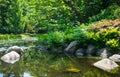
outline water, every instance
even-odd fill
[[[4,52],[9,46],[16,45],[20,46],[25,49],[25,53],[21,58],[19,61],[14,64],[11,64],[5,63],[0,60],[0,77],[120,77],[120,71],[117,73],[110,73],[106,72],[94,67],[93,66],[92,64],[97,61],[99,60],[93,57],[89,58],[78,58],[74,56],[69,57],[63,54],[55,54],[45,53],[41,52],[38,45],[36,49],[36,42],[27,42],[27,43],[24,41],[19,41],[12,43],[8,42],[2,46],[1,44],[1,49],[0,58],[4,53],[3,51],[2,53],[2,48]],[[80,72],[71,72],[66,69],[71,69],[69,68],[74,68],[80,70]]]

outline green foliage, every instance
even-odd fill
[[[48,34],[37,34],[36,37],[38,38],[39,42],[44,43],[45,43],[44,40],[45,42],[48,37]]]
[[[58,30],[58,29],[62,31],[63,29],[64,31],[66,27],[69,26],[70,19],[71,15],[70,17],[71,14],[68,7],[66,6],[65,5],[62,1],[52,0],[48,0],[44,1],[44,0],[39,1],[39,0],[37,1],[34,0],[30,1],[26,1],[26,3],[25,8],[22,9],[25,9],[24,13],[26,14],[23,17],[24,21],[23,19],[24,25],[28,26],[31,25],[33,26],[33,30],[37,33],[43,33],[40,31],[53,31]]]
[[[80,27],[74,28],[72,28],[65,32],[65,38],[64,38],[66,43],[70,43],[70,42],[75,40],[79,42],[79,45],[83,47],[86,46],[87,35],[86,34],[86,28],[82,28],[80,25]]]
[[[83,29],[79,27],[75,29],[74,28],[73,36],[74,40],[77,40],[82,42],[85,38],[86,39],[85,29]]]
[[[116,49],[119,45],[119,44],[118,40],[114,39],[109,39],[111,40],[107,41],[107,45],[112,49]]]
[[[65,33],[56,31],[54,32],[49,33],[47,38],[46,41],[50,46],[58,46],[63,45],[64,41],[64,34]]]
[[[119,7],[115,9],[113,17],[114,16],[116,18],[120,18],[120,7]]]
[[[18,33],[22,33],[23,31],[23,29],[21,25],[19,25],[21,22],[21,17],[22,11],[19,9],[21,9],[20,2],[21,4],[21,0],[16,0],[18,1],[14,0],[15,1],[7,0],[2,1],[4,0],[0,1],[0,3],[2,3],[3,3],[3,5],[1,4],[0,6],[0,12],[1,10],[0,15],[0,19],[1,23],[0,27],[1,25],[0,32],[1,33],[10,33],[8,34],[12,33],[16,33],[14,34]]]
[[[116,68],[114,69],[109,73],[115,74],[119,73],[119,68]]]
[[[5,0],[0,0],[0,33],[15,33],[13,34],[22,33],[43,33],[52,31],[56,31],[56,30],[60,31],[64,31],[67,29],[71,28],[71,27],[80,25],[82,23],[86,23],[89,19],[91,16],[90,21],[94,21],[106,18],[111,19],[118,18],[119,16],[119,1],[114,0],[116,1],[108,0],[107,1],[101,0],[63,0],[26,0]],[[116,3],[113,5],[111,4]]]
[[[80,25],[82,23],[90,22],[97,21],[103,19],[112,19],[119,18],[120,16],[120,6],[119,4],[120,2],[116,0],[106,0],[108,1],[100,0],[58,0],[23,0],[0,0],[0,33],[4,33],[4,34],[8,33],[9,34],[14,33],[12,34],[25,33],[48,33],[47,35],[43,35],[42,37],[38,35],[37,36],[41,42],[44,41],[49,45],[52,46],[59,46],[65,44],[63,43],[68,43],[74,40],[76,40],[78,41],[80,45],[87,46],[87,44],[93,44],[98,45],[98,47],[106,46],[111,48],[109,49],[111,50],[115,50],[120,49],[119,47],[120,45],[119,41],[120,37],[119,31],[119,27],[117,28],[113,27],[115,28],[110,27],[113,23],[114,25],[116,21],[114,22],[102,20],[104,21],[97,24],[99,25],[93,26],[92,25],[93,32],[92,30],[88,31],[86,30],[87,28],[85,25],[85,24]],[[7,39],[11,37],[7,36],[0,36],[0,38]],[[92,23],[88,23],[87,26],[90,26],[91,24]],[[118,25],[116,26],[119,26],[119,22],[118,20]]]
[[[0,35],[0,40],[6,40],[13,39],[20,38],[20,35],[16,35],[12,34],[8,35],[10,34],[3,34],[5,35],[1,34]]]
[[[104,47],[108,47],[110,51],[114,52],[113,53],[118,50],[120,49],[120,44],[119,40],[120,38],[119,29],[117,26],[116,28],[110,29],[100,29],[100,31],[96,32],[89,32],[88,31],[87,36],[89,43],[90,43],[94,44],[98,46],[98,48]]]
[[[107,8],[100,11],[102,12],[98,14],[91,17],[89,17],[89,22],[98,21],[102,19],[113,19],[120,18],[120,14],[119,16],[120,10],[120,6],[117,5],[117,4],[113,4],[111,5]]]
[[[62,46],[66,43],[70,43],[72,41],[77,40],[80,44],[84,45],[85,40],[86,42],[87,37],[85,31],[86,33],[86,30],[80,27],[76,27],[78,28],[73,28],[69,29],[64,32],[57,31],[51,32],[46,35],[47,34],[41,35],[37,35],[37,37],[38,37],[40,42],[43,41],[45,42],[43,43],[51,46]]]
[[[101,48],[105,47],[109,48],[109,51],[113,52],[111,53],[116,53],[116,51],[120,50],[120,44],[119,39],[120,41],[120,37],[119,30],[120,32],[119,24],[115,25],[113,25],[119,22],[119,19],[117,19],[113,21],[108,21],[104,20],[101,22],[97,22],[97,24],[93,25],[91,23],[89,24],[83,24],[78,27],[67,29],[67,30],[63,32],[57,31],[46,34],[42,39],[45,43],[46,44],[52,46],[64,46],[65,44],[69,44],[70,42],[75,40],[79,42],[79,46],[84,47],[89,46],[87,45],[91,44],[96,46],[96,48]],[[41,36],[39,36],[39,39],[41,39]],[[104,27],[102,26],[103,24],[104,26]],[[93,26],[90,26],[91,25]]]

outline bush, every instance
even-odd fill
[[[54,32],[50,32],[48,35],[47,39],[46,40],[47,44],[49,44],[51,46],[58,46],[63,45],[64,41],[64,34],[65,33],[56,31]]]
[[[52,46],[58,46],[56,47],[61,46],[62,46],[67,43],[67,44],[71,42],[72,41],[77,40],[80,44],[84,45],[83,44],[87,38],[86,33],[85,34],[86,30],[84,28],[78,27],[77,28],[73,28],[69,29],[64,32],[57,31],[51,32],[45,35],[44,33],[45,36],[41,35],[43,36],[39,35],[36,36],[39,38],[39,41],[44,41],[44,45],[45,44]]]
[[[88,28],[87,36],[89,43],[94,44],[99,48],[106,47],[108,47],[109,51],[112,51],[110,52],[115,53],[120,50],[120,41],[119,43],[120,39],[120,19],[116,19],[114,20],[102,20],[92,25]]]
[[[118,45],[119,47],[119,41],[115,39],[111,39],[106,42],[107,46],[111,47],[110,48],[110,50],[116,50],[116,48],[119,49]]]
[[[64,32],[65,34],[65,38],[64,38],[66,43],[70,43],[70,42],[75,40],[79,42],[79,44],[82,44],[86,41],[87,37],[86,32],[86,28],[85,24],[84,24],[80,25],[80,26],[69,29]]]

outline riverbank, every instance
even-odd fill
[[[100,77],[104,77],[106,76],[111,77],[115,77],[120,76],[119,72],[115,73],[108,73],[99,69],[95,68],[92,64],[100,59],[98,57],[88,56],[77,57],[72,55],[67,55],[62,52],[63,53],[56,53],[57,51],[53,53],[53,51],[51,51],[45,52],[41,50],[41,46],[42,47],[46,45],[40,46],[43,45],[36,41],[35,43],[32,39],[33,42],[29,41],[29,42],[22,41],[22,43],[19,41],[13,44],[4,43],[4,45],[8,45],[6,46],[1,46],[6,49],[10,47],[12,45],[17,45],[23,48],[24,48],[25,54],[23,55],[19,61],[12,65],[10,64],[5,63],[0,60],[0,75],[9,76],[18,76],[18,77],[22,75],[22,76],[26,76],[26,74],[30,77],[35,76],[39,77],[41,76],[54,77],[59,75],[61,77],[71,76],[74,77],[79,76],[96,77],[96,76]],[[0,52],[0,56],[2,56],[4,53],[5,52]],[[18,39],[14,39],[13,41],[17,40]],[[17,70],[15,69],[19,69],[19,71]],[[79,69],[79,72],[75,72],[78,71]],[[9,41],[8,39],[7,41]],[[58,49],[57,47],[56,49]],[[54,75],[53,73],[54,71]]]
[[[120,26],[119,28],[120,23],[120,19],[117,19],[113,20],[102,20],[95,23],[81,24],[80,26],[73,28],[68,29],[65,31],[57,31],[51,32],[47,34],[39,35],[39,34],[35,36],[37,36],[39,41],[46,46],[44,47],[48,47],[47,49],[51,48],[49,49],[53,50],[52,49],[56,51],[62,50],[63,52],[73,41],[77,41],[77,45],[72,47],[75,47],[75,49],[73,48],[74,50],[70,53],[75,53],[76,51],[76,49],[83,50],[80,53],[82,52],[89,53],[93,55],[97,55],[100,54],[103,49],[106,49],[108,52],[108,54],[119,54],[120,48]],[[87,49],[90,50],[87,48],[92,48],[92,50],[91,51],[87,51]]]

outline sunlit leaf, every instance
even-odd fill
[[[71,67],[73,68],[69,68],[65,71],[70,72],[79,72],[81,71],[77,68]]]

